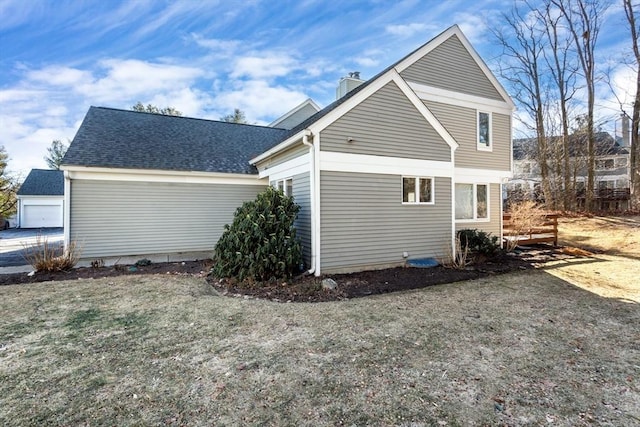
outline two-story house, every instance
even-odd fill
[[[453,26],[364,83],[354,74],[335,102],[320,110],[308,101],[273,123],[284,128],[254,126],[91,107],[64,159],[66,185],[65,238],[83,243],[83,258],[159,256],[168,260],[209,255],[237,207],[270,184],[293,196],[301,208],[296,224],[303,247],[305,262],[310,273],[344,272],[401,265],[409,258],[441,257],[452,248],[456,230],[473,227],[501,235],[502,207],[502,185],[511,175],[511,115],[515,105],[457,26]]]

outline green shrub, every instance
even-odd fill
[[[247,279],[261,281],[289,277],[298,270],[302,260],[301,248],[296,236],[296,232],[293,223],[300,208],[294,202],[292,197],[285,196],[282,192],[269,187],[257,196],[254,201],[246,202],[236,210],[233,224],[225,226],[225,231],[215,247],[213,274],[218,277],[234,278],[243,281]]]
[[[493,236],[489,233],[475,229],[465,229],[458,231],[457,235],[460,239],[461,247],[465,247],[474,254],[480,254],[488,258],[496,256],[500,251],[500,245],[498,242],[499,238],[497,236]]]

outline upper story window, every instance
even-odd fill
[[[433,204],[434,202],[433,178],[419,177],[402,177],[402,204]]]
[[[485,151],[492,151],[491,113],[478,111],[477,118],[477,149]]]

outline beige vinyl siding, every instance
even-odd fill
[[[70,237],[81,244],[83,258],[207,251],[212,251],[223,231],[224,225],[232,223],[234,211],[245,201],[252,200],[264,187],[252,185],[196,184],[84,180],[71,180],[71,208]]]
[[[450,245],[452,228],[451,205],[451,180],[447,178],[435,178],[435,205],[402,205],[402,195],[401,176],[321,171],[321,272],[349,271],[403,264],[403,252],[409,252],[411,258],[442,255]]]
[[[256,164],[259,171],[262,171],[267,168],[276,166],[283,163],[303,155],[309,153],[309,147],[304,145],[301,141],[292,146]]]
[[[456,230],[469,229],[476,229],[491,233],[493,235],[499,238],[501,233],[501,191],[500,184],[489,184],[489,198],[490,202],[489,211],[490,222],[456,222]]]
[[[302,246],[303,252],[303,258],[307,268],[311,268],[311,213],[310,190],[310,173],[304,173],[293,176],[293,195],[295,203],[301,207],[296,220],[295,224],[297,236]]]
[[[424,103],[454,138],[459,145],[455,152],[455,167],[501,170],[510,170],[511,143],[510,138],[511,116],[497,113],[491,113],[492,151],[478,151],[477,146],[477,110],[458,106],[430,101]]]
[[[455,34],[403,71],[400,75],[408,81],[476,96],[505,101],[498,91],[469,53]]]
[[[448,145],[425,119],[394,82],[390,82],[330,125],[320,133],[320,149],[326,151],[432,160],[443,161],[450,161],[451,151]],[[347,138],[353,138],[353,142],[347,142]]]

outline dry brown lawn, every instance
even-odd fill
[[[559,244],[588,249],[594,252],[593,256],[560,262],[547,266],[547,271],[577,286],[605,297],[633,301],[640,304],[640,217],[606,217],[561,219],[559,227]]]
[[[619,253],[585,258],[581,264],[563,263],[541,270],[431,287],[420,290],[331,303],[291,304],[219,296],[200,278],[188,276],[148,275],[0,287],[0,425],[338,425],[465,426],[469,425],[640,426],[640,310],[633,285],[587,277],[588,287],[577,273],[584,267],[627,261],[625,269],[639,266],[636,258]],[[596,249],[597,241],[585,233],[581,240]],[[613,296],[594,291],[602,282]]]

